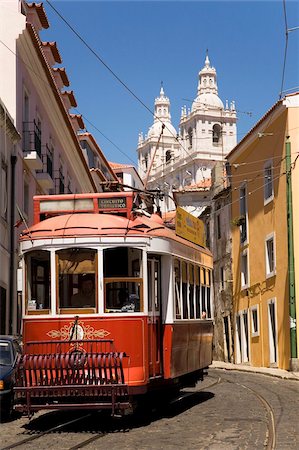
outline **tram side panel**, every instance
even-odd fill
[[[164,364],[164,375],[165,379],[174,378],[182,376],[206,368],[212,363],[212,358],[213,322],[209,320],[210,321],[192,322],[188,321],[179,323],[166,324],[164,330],[163,346],[164,350],[163,358]]]

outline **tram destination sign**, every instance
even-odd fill
[[[193,216],[182,208],[178,207],[176,211],[175,230],[177,235],[186,239],[194,243],[204,247],[206,245],[204,225],[201,220]]]
[[[126,209],[127,207],[126,197],[110,197],[106,198],[100,198],[98,199],[98,203],[99,209]]]

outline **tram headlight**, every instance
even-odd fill
[[[4,381],[2,380],[0,380],[0,390],[4,390]]]

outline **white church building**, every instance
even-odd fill
[[[163,192],[168,194],[163,206],[163,212],[171,211],[175,209],[174,197],[188,212],[193,212],[195,208],[204,206],[210,202],[208,193],[211,185],[211,171],[216,161],[223,161],[225,157],[237,143],[236,112],[234,100],[224,105],[218,94],[216,69],[211,64],[207,54],[204,66],[198,75],[198,82],[197,95],[192,104],[191,110],[183,105],[178,132],[172,124],[170,112],[170,102],[162,86],[159,97],[155,98],[154,122],[150,127],[147,134],[140,133],[138,141],[138,168],[139,174],[147,189],[159,189]]]

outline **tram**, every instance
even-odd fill
[[[112,415],[126,414],[131,410],[141,395],[194,385],[203,378],[206,369],[212,361],[212,344],[213,330],[211,285],[212,269],[212,255],[208,249],[176,235],[175,231],[167,227],[159,215],[136,210],[136,193],[127,191],[69,195],[34,196],[34,224],[23,232],[20,241],[22,270],[23,330],[24,353],[19,362],[15,396],[15,409],[31,416],[35,411],[49,409],[109,409]]]

